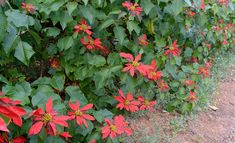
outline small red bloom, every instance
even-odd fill
[[[198,63],[198,59],[196,57],[192,57],[191,60],[192,63]]]
[[[33,124],[30,129],[28,133],[28,135],[34,135],[38,134],[41,130],[43,126],[45,126],[47,133],[50,135],[56,136],[56,126],[57,124],[65,127],[69,127],[66,121],[67,120],[70,118],[67,116],[57,116],[57,112],[53,109],[53,105],[52,98],[50,97],[47,102],[46,105],[46,112],[45,112],[40,108],[38,109],[33,111],[29,116],[29,117],[33,116],[36,117],[32,120],[34,121]]]
[[[211,44],[206,43],[206,47],[208,48],[209,51],[211,48]]]
[[[199,70],[198,74],[204,75],[202,76],[205,77],[209,76],[209,69],[205,67],[200,67]]]
[[[139,44],[139,45],[148,46],[149,42],[148,43],[146,34],[144,34],[138,38]]]
[[[149,79],[155,80],[155,81],[159,79],[160,77],[161,79],[162,73],[161,71],[157,71],[156,63],[156,59],[155,61],[154,59],[149,67],[148,75],[147,75]]]
[[[149,110],[154,111],[154,110],[153,106],[157,103],[156,102],[155,100],[151,101],[150,101],[146,99],[141,96],[139,96],[138,99],[141,103],[140,108],[140,110]]]
[[[189,95],[190,94],[187,98],[187,100],[191,102],[195,102],[197,100],[197,96],[196,96],[195,92],[191,91],[190,91]]]
[[[30,4],[26,4],[25,2],[20,3],[22,4],[21,8],[30,13],[34,13],[35,11],[35,7]]]
[[[195,84],[196,83],[192,80],[187,80],[187,78],[184,82],[184,85],[189,86],[191,86]]]
[[[114,97],[119,103],[116,107],[120,109],[121,111],[123,108],[126,109],[128,111],[134,112],[138,110],[139,110],[138,105],[140,105],[140,102],[135,100],[134,99],[132,94],[130,93],[129,93],[125,96],[122,90],[119,89],[118,91],[120,96],[114,96]]]
[[[124,64],[126,65],[125,66],[123,70],[122,71],[124,72],[129,71],[131,76],[133,77],[135,72],[136,71],[137,71],[141,74],[145,76],[147,75],[148,71],[148,66],[144,65],[138,61],[142,60],[141,59],[141,54],[137,55],[134,60],[134,57],[132,55],[127,53],[122,52],[121,51],[120,56],[124,58],[131,63]]]
[[[201,0],[200,10],[201,8],[202,10],[205,9],[205,4],[204,0]]]
[[[191,10],[189,10],[188,9],[187,14],[189,17],[194,17],[196,13]]]
[[[135,15],[140,16],[140,13],[143,11],[141,7],[136,3],[134,3],[134,4],[129,1],[126,1],[122,3],[122,6],[128,9],[132,15]]]
[[[132,134],[132,130],[128,127],[128,123],[127,123],[122,115],[118,115],[120,116],[115,116],[113,120],[110,120],[106,118],[105,121],[107,125],[103,127],[102,128],[102,138],[104,139],[108,137],[109,136],[113,139],[114,137],[119,136],[124,133],[128,135],[131,135]]]
[[[172,46],[168,46],[167,48],[169,48],[165,51],[164,55],[170,55],[175,56],[179,56],[180,52],[177,44],[177,40],[174,41]]]
[[[55,57],[49,60],[50,64],[50,68],[51,67],[55,69],[58,69],[60,66],[60,62],[58,58]]]
[[[96,143],[96,140],[94,139],[89,142],[90,143]]]
[[[227,6],[229,5],[230,1],[228,0],[217,0],[217,1],[220,5]]]
[[[78,23],[80,24],[78,24],[74,27],[75,31],[75,33],[77,33],[81,31],[83,31],[89,35],[93,34],[92,33],[91,29],[90,31],[91,27],[92,26],[87,25],[87,22],[84,20],[82,20]]]
[[[59,136],[66,139],[73,137],[67,132],[62,132],[64,133],[60,133]]]
[[[100,38],[94,39],[90,36],[89,35],[85,37],[80,39],[81,43],[89,50],[99,50],[103,52],[105,54],[109,53],[109,50],[104,47],[101,45],[102,43],[100,40]]]
[[[168,85],[164,80],[161,80],[157,82],[158,87],[160,88],[161,92],[163,92],[167,90],[169,90],[169,86]]]
[[[81,108],[80,105],[79,101],[75,101],[77,102],[74,104],[73,104],[70,102],[68,103],[70,108],[73,110],[69,112],[68,111],[68,115],[69,115],[71,120],[76,119],[77,124],[80,126],[82,126],[83,123],[87,128],[88,126],[86,120],[90,120],[91,121],[95,120],[93,116],[90,115],[85,113],[86,111],[90,110],[93,106],[93,104],[88,104]]]

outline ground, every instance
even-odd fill
[[[215,112],[211,109],[206,112],[204,112],[200,113],[196,119],[192,121],[187,122],[187,126],[185,131],[180,132],[177,136],[175,142],[192,143],[235,143],[235,68],[233,68],[233,73],[234,73],[229,80],[226,80],[220,83],[217,90],[214,95],[215,96],[213,102],[211,103],[218,108]]]
[[[171,114],[160,110],[155,112],[143,113],[143,115],[138,115],[138,118],[130,118],[131,122],[131,127],[136,132],[132,136],[125,139],[126,143],[235,143],[235,67],[231,67],[229,72],[230,76],[224,80],[220,80],[219,84],[217,84],[216,89],[213,93],[211,101],[209,104],[218,108],[217,110],[213,110],[213,109],[209,107],[202,112],[200,112],[193,117],[186,118],[179,115],[175,113]]]

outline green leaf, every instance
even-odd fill
[[[36,80],[31,84],[32,86],[39,85],[50,85],[51,81],[51,78],[45,77],[41,77]]]
[[[71,15],[69,15],[68,11],[63,10],[65,11],[60,10],[62,11],[55,12],[51,14],[51,18],[53,22],[54,26],[57,22],[60,22],[60,24],[62,27],[62,29],[65,29],[66,28],[68,23],[72,21],[73,19]]]
[[[95,119],[99,122],[102,123],[104,119],[105,118],[112,119],[112,118],[114,114],[106,109],[102,109],[104,110],[94,111],[94,113],[93,114]]]
[[[133,21],[128,21],[127,24],[127,28],[130,34],[131,34],[133,30],[135,31],[137,35],[139,35],[141,30],[141,28],[137,25],[139,24]]]
[[[7,33],[6,34],[7,24],[7,19],[5,15],[3,14],[2,9],[0,6],[0,44],[2,42]]]
[[[69,15],[71,15],[73,11],[77,8],[78,4],[77,2],[68,2],[66,5],[68,12]]]
[[[108,27],[114,23],[114,20],[112,19],[108,19],[102,23],[99,28],[99,32],[100,31]]]
[[[185,113],[191,111],[193,107],[193,104],[191,103],[187,103],[187,102],[183,104],[182,108],[182,112]]]
[[[73,46],[74,42],[72,37],[71,36],[67,36],[65,37],[64,37],[60,39],[59,40],[57,44],[58,48],[59,46],[60,51],[67,50]]]
[[[164,10],[168,13],[174,16],[176,16],[181,12],[183,11],[184,6],[185,2],[182,0],[173,0],[172,3],[167,5]]]
[[[4,13],[8,16],[7,19],[10,24],[11,22],[17,27],[24,27],[22,26],[26,27],[34,25],[35,21],[32,17],[25,14],[24,14],[18,10],[9,10]]]
[[[32,36],[36,42],[38,46],[39,45],[40,45],[42,40],[43,39],[39,36],[40,35],[32,30],[29,30],[29,32]]]
[[[84,95],[83,93],[78,86],[67,86],[65,90],[68,95],[70,96],[70,100],[71,102],[75,102],[77,99],[80,103],[82,107],[83,106],[87,104],[88,102],[88,101]]]
[[[125,31],[125,29],[124,28],[120,26],[116,26],[113,31],[114,31],[115,37],[115,39],[116,37],[119,42],[121,44],[119,45],[123,45],[124,40],[126,36]]]
[[[87,54],[87,57],[86,57],[88,61],[88,62],[90,65],[94,65],[94,66],[98,67],[102,66],[106,64],[106,59],[103,57],[99,55],[95,55]]]
[[[65,81],[65,75],[61,74],[57,74],[54,76],[53,77],[51,81],[51,86],[56,89],[60,91],[62,91],[64,87]]]
[[[104,87],[105,84],[107,79],[111,76],[110,75],[109,69],[105,69],[96,73],[93,79],[94,79],[95,83],[97,89],[102,89],[100,88]]]
[[[90,24],[92,24],[95,18],[95,14],[91,11],[94,11],[92,7],[88,6],[79,6],[79,9],[83,17],[87,19],[88,20]]]
[[[88,128],[83,125],[81,126],[76,127],[76,133],[78,133],[85,137],[85,136],[93,130],[94,126],[92,122],[90,121],[86,121],[88,125]]]
[[[154,4],[150,1],[152,0],[142,0],[141,3],[141,5],[146,14],[148,15],[151,10],[154,6]]]
[[[38,90],[35,90],[31,96],[32,96],[32,105],[34,106],[41,107],[39,108],[45,109],[45,105],[49,98],[52,97],[53,103],[57,102],[60,107],[61,105],[60,106],[61,102],[61,99],[59,95],[54,93],[54,90],[49,86],[45,85],[41,85],[36,89]],[[56,107],[55,105],[57,104],[54,104],[54,107]],[[64,108],[63,106],[62,108]]]
[[[48,15],[52,12],[54,11],[58,11],[60,7],[61,7],[67,2],[63,0],[55,0],[57,1],[53,0],[54,1],[50,0],[45,2],[41,5],[40,13],[41,12],[42,13],[46,13],[46,15]]]
[[[193,52],[194,51],[190,48],[186,48],[186,50],[184,52],[185,57],[191,57]]]
[[[15,52],[14,56],[19,60],[25,64],[26,65],[30,64],[29,63],[29,61],[32,56],[35,52],[34,52],[32,47],[27,42],[19,41],[17,46]]]
[[[25,105],[29,103],[30,103],[29,97],[27,96],[30,96],[32,91],[30,84],[27,82],[20,82],[22,83],[18,83],[14,86],[8,86],[8,85],[4,87],[3,86],[3,90],[4,94],[8,96],[14,100],[18,100],[21,101],[21,105]]]
[[[89,0],[81,0],[83,1],[85,5],[87,5]]]
[[[17,29],[11,25],[9,25],[8,29],[8,33],[5,38],[3,42],[4,51],[8,54],[9,54],[11,50],[15,48],[17,45],[15,44],[17,44],[19,40],[19,36],[17,34]]]
[[[55,27],[51,27],[44,29],[46,32],[46,34],[49,38],[50,36],[55,38],[57,36],[60,34],[60,29],[59,29]]]

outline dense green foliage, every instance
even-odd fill
[[[26,0],[27,7],[22,6],[22,0],[0,0],[0,47],[0,86],[5,97],[21,101],[20,106],[26,110],[28,114],[39,108],[45,109],[46,102],[52,97],[54,108],[61,115],[67,115],[69,101],[73,103],[78,100],[82,106],[91,103],[95,105],[87,113],[95,117],[95,121],[87,121],[89,127],[79,126],[74,122],[68,120],[69,128],[57,127],[58,132],[69,132],[73,137],[66,141],[59,137],[47,135],[45,130],[34,136],[28,136],[28,131],[34,121],[26,115],[23,118],[22,128],[16,126],[4,117],[10,131],[9,138],[24,136],[31,142],[88,142],[94,139],[98,142],[118,142],[122,139],[102,139],[101,128],[104,124],[104,118],[111,118],[116,115],[123,114],[128,112],[116,108],[117,102],[114,97],[118,95],[118,88],[126,94],[131,92],[135,98],[140,95],[149,100],[156,100],[157,104],[169,111],[176,111],[180,113],[186,113],[192,111],[198,100],[204,101],[203,95],[197,96],[197,84],[204,78],[209,75],[209,70],[216,55],[227,51],[235,45],[235,37],[234,0],[223,2],[219,0],[205,0],[205,8],[202,0],[134,0],[142,9],[139,15],[132,6],[128,12],[128,7],[123,6],[124,0]],[[146,75],[136,71],[133,77],[127,72],[122,71],[127,61],[119,55],[124,52],[136,56],[141,53],[141,65],[151,65],[152,61],[156,60],[157,70],[163,75],[154,81]],[[92,34],[84,30],[75,31],[75,26],[81,25],[81,21],[86,21]],[[95,39],[100,38],[100,42],[91,43],[89,38]],[[90,49],[88,45],[95,46]],[[145,40],[144,33],[147,36]]]

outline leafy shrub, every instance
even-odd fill
[[[121,114],[143,110],[154,110],[153,106],[157,104],[169,111],[176,111],[182,113],[190,112],[195,107],[198,100],[203,101],[203,96],[197,97],[197,83],[209,76],[214,57],[229,50],[234,44],[234,0],[194,0],[137,0],[133,1],[111,0],[36,0],[19,1],[7,0],[0,0],[0,55],[1,73],[0,78],[2,91],[0,101],[0,128],[1,132],[0,142],[27,142],[88,142],[119,142],[122,138],[116,138],[124,134],[131,135],[132,131]]]

